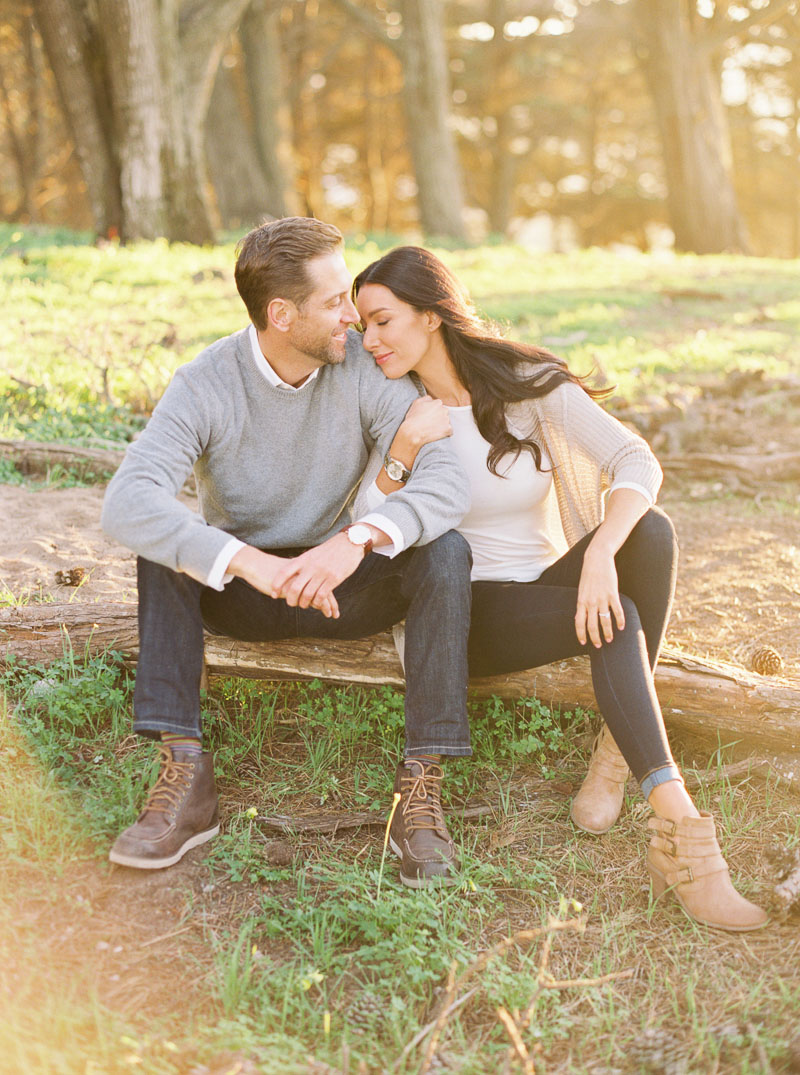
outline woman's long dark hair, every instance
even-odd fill
[[[421,312],[432,311],[440,317],[443,340],[458,377],[470,393],[475,421],[482,436],[491,445],[486,465],[496,476],[499,460],[508,453],[532,452],[537,469],[541,469],[541,447],[533,440],[515,437],[507,427],[505,413],[506,404],[544,396],[564,382],[576,383],[594,398],[608,393],[589,388],[583,379],[570,372],[564,361],[545,349],[502,338],[494,328],[478,316],[460,283],[443,262],[428,250],[414,246],[403,246],[394,249],[364,269],[356,276],[353,286],[354,301],[361,287],[369,283],[384,285],[399,299]],[[523,367],[536,366],[533,373]]]

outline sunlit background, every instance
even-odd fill
[[[108,0],[0,0],[0,213],[6,222],[86,229],[101,235],[203,241],[285,213],[315,214],[353,233],[393,232],[481,242],[493,234],[517,240],[532,250],[566,250],[595,245],[798,257],[800,248],[800,7],[796,0],[194,0],[152,6],[152,18],[128,24],[133,3]]]

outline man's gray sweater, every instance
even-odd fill
[[[417,391],[409,380],[388,381],[365,351],[358,333],[349,332],[344,363],[323,366],[314,380],[296,392],[272,386],[256,366],[246,329],[213,343],[193,361],[178,369],[140,438],[132,444],[107,490],[101,523],[108,534],[143,557],[206,582],[220,552],[233,536],[257,548],[268,549],[319,545],[349,521],[349,504],[373,445],[384,454]],[[469,484],[447,441],[438,441],[421,449],[407,485],[387,498],[380,512],[400,529],[406,545],[429,542],[457,524],[469,506]],[[194,467],[200,503],[199,515],[178,501],[177,495]]]

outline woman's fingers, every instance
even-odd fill
[[[619,630],[623,630],[625,626],[624,612],[617,593],[609,598],[608,606],[588,605],[579,601],[575,619],[577,637],[581,645],[586,645],[588,639],[598,649],[604,642],[609,643],[613,641],[614,633],[614,622]]]
[[[613,639],[612,614],[608,609],[597,612],[599,629],[605,641],[610,643]]]
[[[618,593],[616,593],[611,598],[610,607],[614,620],[619,630],[624,630],[625,626],[625,619],[623,607]]]

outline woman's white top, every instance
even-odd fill
[[[550,461],[543,452],[542,471],[537,470],[532,454],[526,450],[500,458],[496,475],[489,471],[487,461],[490,445],[480,434],[473,415],[472,406],[448,407],[453,433],[451,443],[469,479],[471,490],[471,507],[457,528],[471,546],[473,559],[472,580],[532,582],[567,550],[567,545],[562,531],[553,532],[552,520],[558,518]],[[384,496],[374,484],[368,491],[368,502],[374,511]]]
[[[555,497],[549,459],[543,454],[541,471],[537,469],[532,454],[526,450],[500,458],[495,475],[488,470],[487,461],[490,445],[480,434],[470,406],[448,408],[453,433],[452,444],[468,476],[471,488],[471,506],[458,528],[470,545],[473,557],[472,580],[532,582],[566,550],[562,537],[548,533],[548,501]]]

